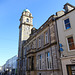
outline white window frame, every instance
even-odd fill
[[[64,21],[65,20],[69,18],[70,27],[71,25],[70,18],[69,17],[65,17],[67,18],[63,19],[64,29],[64,30],[68,30],[72,28],[66,29]]]
[[[75,49],[71,50],[69,48],[68,39],[69,37],[73,37],[73,42],[74,40],[74,39],[73,35],[70,35],[66,37],[67,44],[68,50],[69,52],[74,51],[75,51]],[[75,44],[75,43],[74,42],[74,44]]]

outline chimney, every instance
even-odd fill
[[[37,29],[33,27],[31,30],[31,32],[30,36],[36,32],[37,30]]]
[[[60,17],[60,16],[64,15],[64,11],[58,11],[57,13],[56,11],[56,16]]]
[[[65,9],[65,13],[66,13],[74,9],[75,7],[75,6],[72,5],[68,3],[65,4],[63,9]]]

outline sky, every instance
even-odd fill
[[[39,28],[50,16],[54,14],[58,11],[64,10],[63,9],[64,4],[68,3],[67,2],[75,6],[75,0],[0,0],[0,66],[4,65],[7,60],[14,56],[18,54],[18,48],[19,32],[19,27],[20,23],[19,20],[21,16],[23,10],[27,8],[28,9],[29,9],[32,14],[34,18],[33,19],[33,26],[37,28]]]

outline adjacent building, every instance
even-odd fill
[[[72,5],[68,3],[67,2],[64,6],[65,12],[62,16],[57,19],[57,24],[59,39],[59,43],[62,44],[63,51],[62,54],[61,59],[62,65],[63,75],[75,75],[75,7]]]
[[[2,75],[2,66],[0,66],[0,75]]]
[[[17,74],[17,55],[7,60],[5,64],[3,66],[3,70],[2,70],[4,74],[15,75]]]
[[[55,14],[57,15],[51,15],[48,19],[42,26],[37,29],[33,27],[33,18],[31,12],[27,9],[25,9],[22,13],[22,15],[20,19],[19,34],[19,40],[18,57],[18,67],[17,74],[20,75],[75,75],[75,49],[74,51],[75,47],[75,29],[74,31],[75,25],[74,27],[75,21],[74,23],[75,15],[75,7],[68,3],[67,2],[64,6],[65,11],[60,11]]]

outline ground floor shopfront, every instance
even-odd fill
[[[68,57],[62,57],[61,59],[62,65],[63,75],[75,75],[75,56],[70,56]]]

